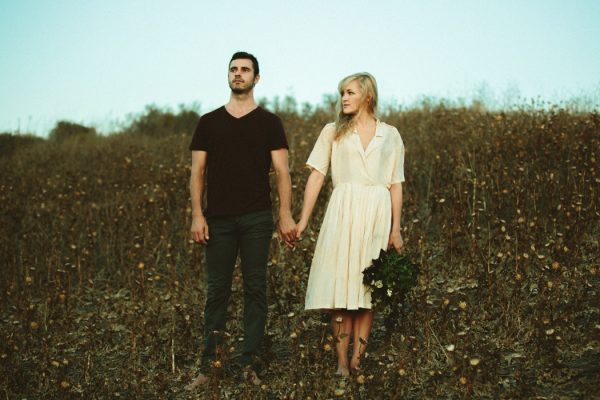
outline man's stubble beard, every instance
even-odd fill
[[[253,89],[255,85],[253,82],[250,86],[241,88],[237,88],[230,83],[230,85],[229,85],[232,92],[233,93],[238,95],[242,94],[246,94],[253,90]]]

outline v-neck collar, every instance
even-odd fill
[[[376,138],[382,138],[383,134],[381,127],[380,119],[376,119],[376,124],[375,133],[367,145],[366,150],[363,146],[358,133],[355,128],[352,133],[355,135],[355,144],[356,142],[360,151],[361,155],[366,156],[373,151],[374,148],[379,147],[382,141],[380,140],[376,140]]]
[[[236,117],[230,113],[227,109],[225,105],[222,106],[224,112],[226,113],[228,117],[234,120],[238,121],[244,119],[249,116],[256,112],[260,107],[259,105],[247,113],[239,117]]]

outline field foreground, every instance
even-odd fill
[[[407,252],[422,266],[418,285],[400,308],[399,320],[389,321],[378,315],[361,375],[340,382],[335,376],[334,340],[322,314],[303,312],[303,301],[312,251],[331,188],[330,180],[321,194],[309,232],[295,250],[286,250],[274,237],[269,270],[269,315],[264,354],[263,386],[257,388],[241,380],[232,366],[241,337],[242,293],[240,273],[236,269],[228,330],[220,368],[217,364],[212,372],[221,379],[191,396],[182,389],[193,377],[201,348],[203,293],[202,249],[189,241],[189,130],[152,135],[130,133],[44,141],[21,147],[0,159],[0,397],[8,399],[66,398],[215,399],[403,399],[508,398],[587,399],[600,396],[600,322],[598,269],[600,265],[600,115],[552,109],[494,113],[473,109],[437,106],[403,111],[387,110],[381,119],[398,127],[406,145],[403,226]],[[303,165],[322,126],[333,117],[319,108],[303,113],[281,110],[291,149],[290,163],[294,188],[294,211],[298,215],[307,174]]]

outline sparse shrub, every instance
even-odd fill
[[[79,139],[84,139],[96,136],[96,132],[95,128],[91,127],[87,127],[83,125],[67,121],[59,121],[54,128],[50,131],[49,135],[49,139],[53,141],[60,142],[67,140]]]
[[[42,138],[29,134],[20,134],[4,133],[0,133],[0,156],[5,157],[11,155],[20,149],[28,147],[34,144],[40,143],[44,141]]]
[[[143,114],[135,117],[124,131],[125,133],[146,135],[152,137],[159,137],[168,135],[183,134],[192,134],[199,119],[199,114],[193,110],[181,107],[178,113],[174,113],[169,110],[162,110],[155,106],[148,106]]]

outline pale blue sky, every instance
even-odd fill
[[[172,107],[198,102],[203,113],[226,102],[229,94],[226,79],[228,61],[233,51],[246,50],[258,56],[262,78],[255,91],[257,98],[293,95],[300,102],[320,103],[324,93],[334,93],[339,79],[357,71],[369,71],[377,78],[382,100],[409,104],[422,96],[461,98],[472,96],[485,81],[498,100],[517,93],[524,99],[539,97],[555,102],[579,95],[600,95],[600,0],[554,0],[354,1],[235,1],[39,0],[0,0],[0,131],[30,131],[44,136],[58,119],[67,119],[109,130],[111,122],[123,121],[127,114],[142,112],[147,104]]]

